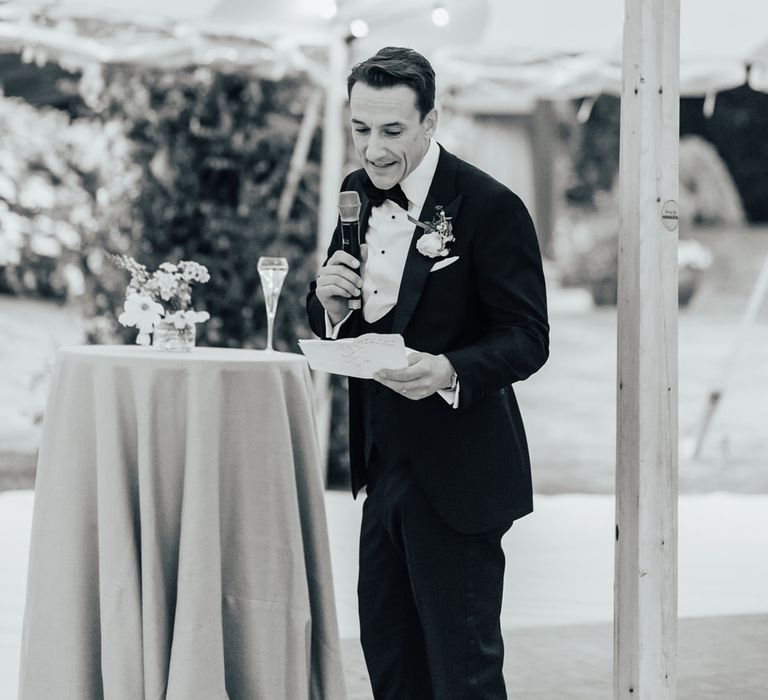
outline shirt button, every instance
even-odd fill
[[[393,220],[397,217],[395,215],[391,215],[391,217]]]
[[[385,254],[385,250],[383,250],[382,249],[381,254]]]
[[[378,292],[378,290],[374,290],[374,294],[377,294]]]

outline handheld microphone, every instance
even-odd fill
[[[359,194],[355,191],[342,191],[339,195],[338,206],[339,210],[341,238],[341,249],[350,254],[362,263],[360,241],[359,223],[361,206]],[[360,309],[362,305],[361,298],[348,300],[348,309]]]

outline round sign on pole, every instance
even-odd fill
[[[679,204],[674,200],[671,199],[664,202],[661,209],[661,217],[663,226],[669,231],[673,231],[678,228],[679,220]]]

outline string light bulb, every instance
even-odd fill
[[[369,25],[365,20],[361,19],[355,19],[350,22],[349,26],[349,30],[351,35],[356,38],[362,38],[366,37],[369,33]]]
[[[450,21],[450,14],[447,8],[442,5],[438,5],[433,9],[431,17],[433,24],[439,27],[445,27]]]
[[[337,15],[338,9],[337,4],[335,0],[323,0],[320,4],[319,11],[319,15],[324,19],[330,20]]]

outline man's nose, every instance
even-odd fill
[[[386,155],[386,150],[382,141],[378,136],[371,134],[367,144],[365,153],[366,157],[369,161],[374,162]]]

